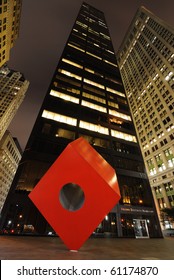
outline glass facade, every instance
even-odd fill
[[[0,225],[9,229],[13,228],[17,231],[24,233],[31,228],[32,233],[47,234],[52,231],[44,219],[30,201],[27,196],[49,167],[71,141],[80,137],[84,137],[116,170],[122,197],[119,204],[108,214],[95,231],[93,235],[136,237],[135,225],[140,224],[140,222],[133,223],[135,219],[143,220],[147,226],[148,236],[153,237],[160,237],[161,233],[154,205],[151,191],[136,136],[122,82],[109,32],[103,13],[88,4],[83,3],[54,74],[30,137],[23,156],[4,210],[4,217]]]

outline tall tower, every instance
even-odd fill
[[[173,178],[174,174],[174,29],[142,6],[137,12],[133,20],[118,52],[118,61],[127,96],[128,98],[132,114],[142,152],[158,210],[168,207],[174,207],[174,182]]]
[[[12,137],[9,131],[6,131],[0,141],[0,192],[0,215],[2,209],[8,193],[12,182],[19,163],[22,153],[21,149],[17,140]]]
[[[106,21],[102,12],[83,2],[80,10],[52,79],[24,153],[5,207],[1,226],[8,229],[13,228],[19,232],[29,230],[39,233],[46,234],[51,230],[44,219],[29,200],[27,196],[49,167],[61,153],[69,142],[79,137],[84,137],[116,170],[122,196],[120,203],[105,218],[96,230],[96,234],[100,233],[114,236],[135,237],[149,237],[161,236],[161,234],[150,187],[145,171],[144,165],[136,137],[119,71]]]
[[[6,66],[4,66],[0,68],[0,119],[0,141],[3,136],[5,132],[16,113],[24,98],[29,85],[29,83],[20,72],[15,71],[11,70]]]
[[[9,59],[10,54],[10,50],[13,46],[15,41],[17,38],[19,34],[20,18],[22,5],[22,1],[20,0],[12,0],[8,1],[6,0],[2,0],[4,1],[0,1],[0,67],[6,63]]]

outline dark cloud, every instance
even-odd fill
[[[22,148],[24,148],[29,136],[34,123],[58,61],[73,25],[81,5],[83,1],[79,0],[36,0],[23,0],[23,4],[21,20],[20,35],[16,43],[11,52],[10,60],[8,64],[11,68],[22,72],[30,82],[30,87],[23,102],[10,126],[10,130],[13,136],[17,136]],[[134,16],[138,8],[143,5],[152,12],[162,19],[166,21],[172,26],[174,26],[174,19],[173,15],[174,7],[174,0],[148,0],[144,1],[128,0],[90,0],[86,2],[103,11],[105,15],[110,32],[115,51],[117,51]]]

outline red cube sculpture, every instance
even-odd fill
[[[120,198],[120,192],[115,171],[106,161],[85,139],[81,137],[67,145],[66,148],[41,179],[33,190],[29,195],[30,198],[38,209],[65,244],[70,250],[78,250],[108,213],[118,202]]]

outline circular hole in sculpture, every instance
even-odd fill
[[[80,209],[83,205],[85,200],[85,196],[83,191],[81,187],[78,185],[74,183],[68,183],[64,185],[60,191],[59,198],[59,200],[61,204],[63,207],[64,208],[69,211],[76,211]]]

